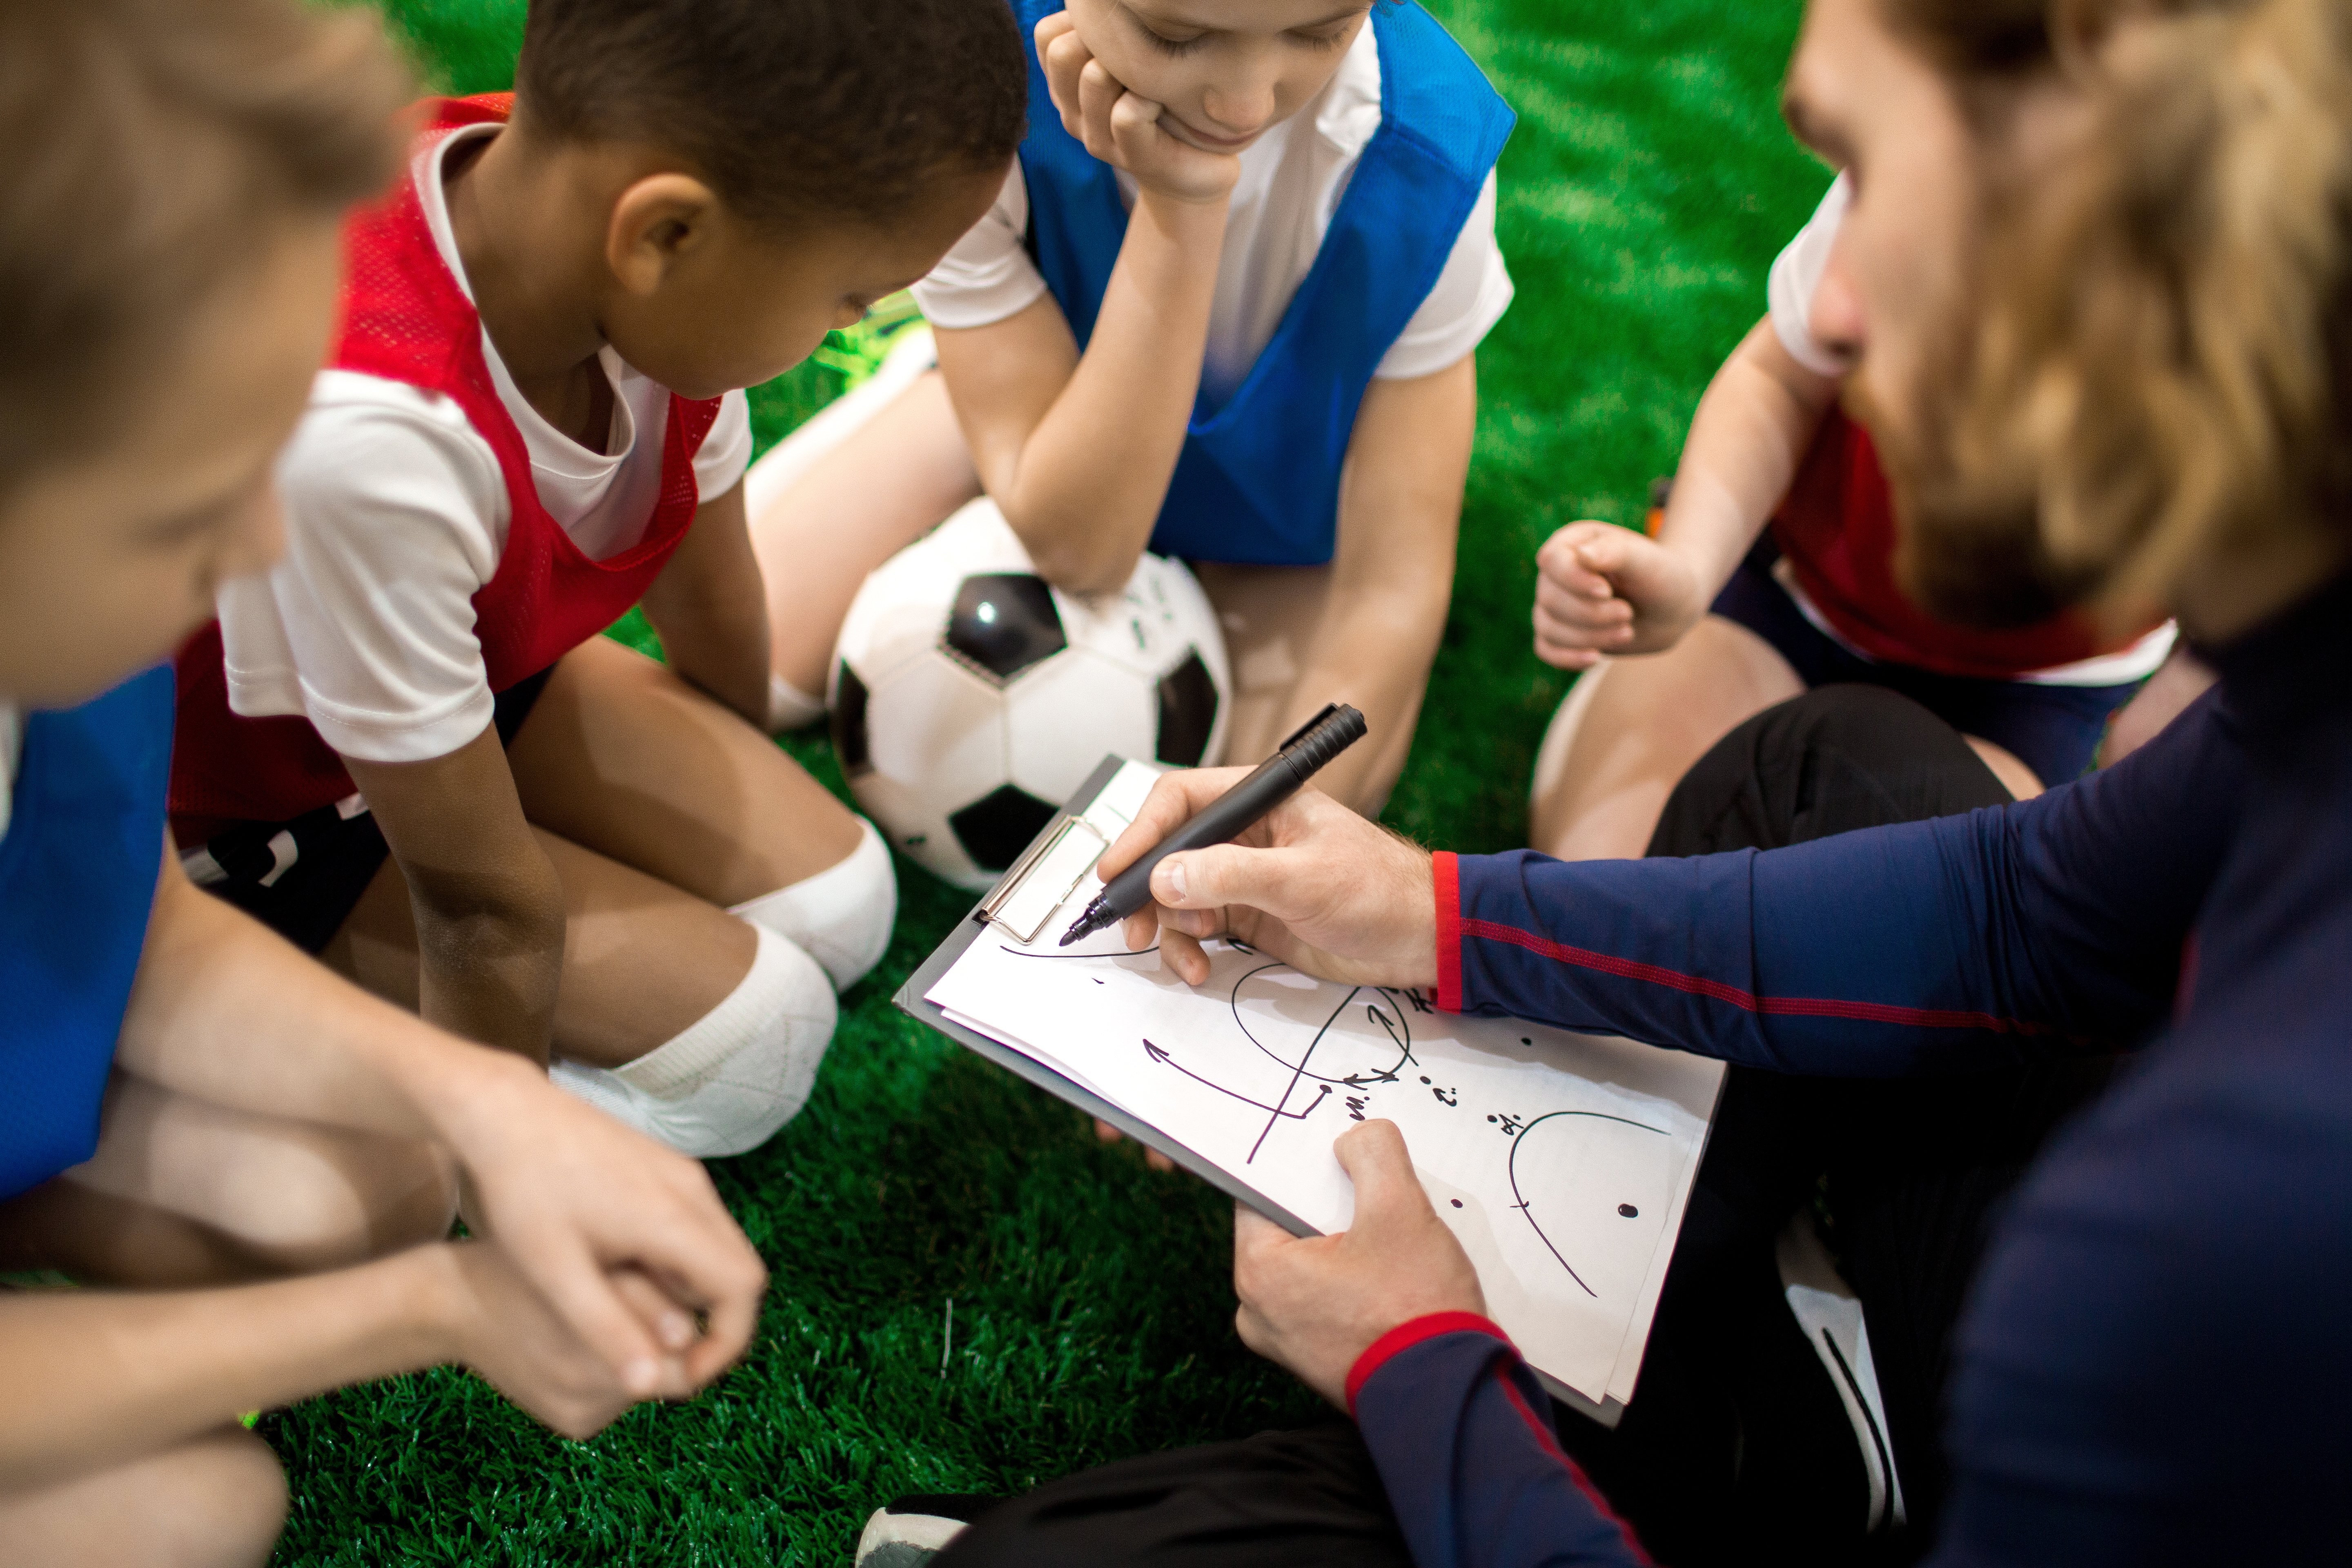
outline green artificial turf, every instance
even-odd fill
[[[1313,1415],[1312,1400],[1242,1349],[1231,1327],[1228,1206],[1198,1183],[1148,1172],[1131,1150],[1097,1147],[1079,1116],[900,1016],[887,998],[968,902],[902,860],[900,926],[887,961],[844,1001],[841,1027],[809,1108],[766,1149],[713,1167],[720,1189],[775,1274],[765,1319],[747,1363],[692,1405],[639,1410],[586,1445],[553,1438],[466,1374],[443,1371],[352,1390],[262,1419],[293,1483],[280,1563],[843,1563],[868,1510],[905,1490],[1005,1492],[1076,1468],[1173,1445],[1234,1436]],[[1714,366],[1762,310],[1764,269],[1826,181],[1776,121],[1777,85],[1799,15],[1796,1],[1433,0],[1431,7],[1482,64],[1521,116],[1501,166],[1500,233],[1518,300],[1480,355],[1482,406],[1452,614],[1414,751],[1386,818],[1424,842],[1486,851],[1519,843],[1531,753],[1565,682],[1528,652],[1530,552],[1553,527],[1582,516],[1636,521],[1650,477],[1670,470],[1689,413]],[[522,0],[381,0],[436,89],[473,92],[509,85]],[[833,396],[872,359],[870,335],[851,334],[753,397],[763,446]],[[836,789],[840,776],[822,739],[799,738],[789,750]]]

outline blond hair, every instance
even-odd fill
[[[2140,23],[2118,35],[2103,60],[2099,122],[2082,153],[1995,226],[1980,335],[1954,440],[1956,477],[1990,509],[2031,505],[2038,513],[2039,545],[2060,580],[2121,623],[2154,605],[2189,604],[2225,578],[2239,596],[2275,602],[2352,552],[2352,0],[2265,0],[2233,16],[2196,16]]]
[[[168,352],[193,310],[257,258],[257,233],[297,213],[329,216],[382,187],[397,164],[397,115],[409,89],[372,13],[320,11],[293,0],[62,0],[56,4],[10,4],[0,15],[0,143],[13,150],[0,167],[0,495],[47,463],[86,447],[110,428],[106,407],[142,367]]]

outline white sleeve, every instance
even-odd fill
[[[1789,353],[1801,364],[1825,376],[1843,376],[1853,368],[1849,358],[1814,337],[1811,325],[1813,300],[1850,201],[1851,181],[1842,172],[1830,186],[1808,223],[1777,257],[1769,274],[1768,293],[1769,314],[1778,338]]]
[[[911,290],[925,317],[937,328],[965,329],[986,326],[1017,314],[1047,290],[1045,281],[1028,255],[1024,243],[1029,213],[1024,177],[1016,159],[992,207]]]
[[[725,394],[716,419],[697,451],[693,464],[698,499],[705,501],[720,498],[740,482],[751,462],[753,441],[747,395],[740,390]]]
[[[1515,289],[1495,236],[1497,181],[1490,170],[1475,207],[1465,223],[1437,281],[1374,371],[1377,379],[1406,379],[1430,374],[1452,365],[1475,350],[1512,303]]]
[[[326,372],[278,468],[288,553],[269,573],[225,584],[217,595],[231,707],[243,715],[303,713],[337,752],[368,762],[417,762],[448,754],[478,737],[492,720],[494,701],[476,631],[472,596],[494,575],[509,528],[509,502],[495,455],[452,403],[397,384],[341,372]]]

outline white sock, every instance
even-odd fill
[[[895,874],[887,847],[871,824],[860,817],[860,842],[848,857],[829,868],[777,891],[733,907],[728,911],[787,938],[814,955],[837,987],[845,990],[874,967],[887,949],[896,912]]]
[[[819,459],[847,438],[937,363],[934,336],[928,326],[910,326],[898,332],[887,356],[873,375],[807,420],[751,466],[744,479],[747,514],[756,521]]]
[[[835,1026],[837,1011],[831,984],[816,961],[772,931],[754,925],[757,947],[751,970],[738,987],[699,1021],[651,1053],[611,1070],[558,1059],[550,1075],[557,1086],[675,1150],[701,1159],[742,1153],[766,1142],[803,1106]]]
[[[810,696],[772,670],[770,681],[767,728],[772,736],[795,731],[823,719],[828,710],[822,698]]]

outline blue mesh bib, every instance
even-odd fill
[[[1309,271],[1246,378],[1220,405],[1202,392],[1150,544],[1152,551],[1194,560],[1305,566],[1328,562],[1334,551],[1340,473],[1360,403],[1378,364],[1434,285],[1515,121],[1512,112],[1458,45],[1412,0],[1377,0],[1370,16],[1381,68],[1381,124],[1361,155]],[[1113,171],[1063,129],[1031,38],[1029,132],[1019,153],[1030,206],[1030,250],[1082,348],[1087,343],[1128,225]],[[1057,0],[1015,0],[1014,13],[1025,31],[1062,7]]]
[[[0,844],[0,1198],[16,1194],[91,1156],[97,1144],[100,1108],[152,910],[162,852],[174,701],[173,672],[161,666],[76,709],[27,716],[8,831]]]

